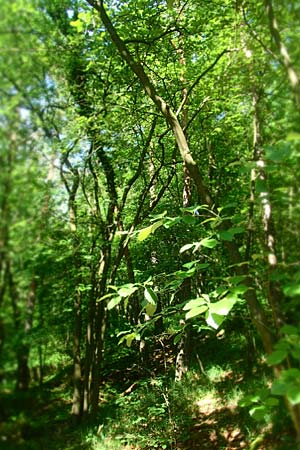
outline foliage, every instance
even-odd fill
[[[244,388],[241,406],[250,409],[250,418],[238,409],[241,430],[247,420],[254,433],[261,427],[251,419],[275,424],[279,413],[291,418],[296,435],[300,437],[299,334],[299,165],[300,161],[299,106],[300,99],[298,6],[290,2],[206,2],[154,1],[102,2],[91,0],[16,0],[12,3],[2,0],[0,7],[0,73],[1,77],[0,162],[0,382],[4,390],[4,437],[11,435],[11,446],[39,445],[43,438],[31,439],[37,429],[43,434],[46,424],[29,408],[31,399],[38,399],[38,412],[55,413],[50,403],[58,401],[56,420],[60,423],[54,445],[60,448],[61,434],[67,430],[71,447],[119,448],[126,445],[171,449],[179,445],[192,445],[201,394],[214,396],[224,385],[225,397],[231,393],[230,374],[235,362],[231,347],[246,359],[242,375],[261,373],[267,382]],[[220,423],[218,446],[225,446],[221,412],[222,404],[213,404]],[[78,427],[72,442],[69,420]],[[121,383],[134,387],[125,393]],[[289,433],[288,417],[284,423]]]

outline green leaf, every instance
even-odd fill
[[[298,383],[298,384],[288,387],[287,392],[286,394],[288,399],[291,403],[293,405],[300,404],[300,379]]]
[[[225,278],[232,284],[236,285],[243,281],[246,277],[245,275],[237,275],[235,276],[236,275]]]
[[[291,368],[283,371],[282,372],[279,379],[275,380],[272,385],[271,392],[273,395],[286,396],[292,404],[296,404],[300,403],[299,397],[300,389],[300,370],[295,368]]]
[[[179,333],[178,333],[175,337],[173,341],[174,345],[177,345],[178,343],[182,338],[182,332],[181,332]]]
[[[159,220],[161,221],[156,222],[149,226],[139,231],[138,236],[138,241],[140,241],[140,242],[146,239],[150,234],[154,233],[156,229],[163,225],[163,220]]]
[[[197,264],[196,267],[196,269],[205,269],[209,267],[211,265],[208,263],[200,263],[202,264]]]
[[[277,350],[268,355],[266,359],[268,364],[272,366],[272,365],[276,365],[279,364],[287,357],[288,353],[287,351],[283,350]]]
[[[274,350],[286,351],[284,352],[288,353],[289,352],[291,347],[290,348],[290,343],[285,340],[281,339],[281,340],[277,342],[274,346]]]
[[[237,233],[238,234],[245,232],[243,227],[234,227],[227,230],[221,231],[219,233],[220,239],[228,241],[232,241]]]
[[[287,388],[287,384],[279,380],[275,380],[272,385],[271,389],[271,393],[274,395],[282,396],[286,394]]]
[[[237,203],[236,202],[233,202],[229,203],[221,207],[219,207],[217,208],[218,212],[222,212],[224,209],[233,208],[237,206]]]
[[[187,244],[182,247],[181,248],[179,251],[179,253],[182,253],[192,248],[197,244],[193,243],[191,244]]]
[[[236,302],[237,299],[234,297],[227,297],[215,303],[210,303],[209,308],[212,313],[224,316],[228,315],[228,314],[233,307]]]
[[[145,287],[144,294],[144,296],[148,303],[153,304],[151,305],[156,305],[158,300],[156,293],[155,293],[151,287]]]
[[[164,227],[168,229],[169,228],[170,228],[175,225],[181,222],[181,217],[169,218],[170,217],[166,218],[164,223]]]
[[[254,406],[249,412],[249,413],[253,418],[255,420],[260,422],[266,420],[267,417],[269,413],[269,411],[266,406],[262,405],[258,405],[260,406]]]
[[[277,405],[279,405],[279,401],[278,399],[273,397],[270,397],[265,400],[265,405],[269,407],[279,406]]]
[[[149,226],[139,231],[138,237],[138,241],[142,241],[146,239],[152,232],[152,225]]]
[[[124,331],[120,333],[118,333],[117,337],[122,336],[118,343],[119,345],[125,341],[126,341],[126,345],[129,347],[131,346],[133,339],[140,340],[140,335],[136,332],[135,331],[130,333],[127,332],[129,331]]]
[[[145,310],[148,316],[151,317],[155,314],[157,307],[157,305],[156,304],[148,303],[147,304],[145,308]]]
[[[160,220],[164,218],[167,214],[167,210],[166,209],[163,213],[152,215],[152,214],[150,215],[151,219],[151,222]]]
[[[290,284],[285,286],[283,289],[284,294],[289,297],[294,297],[300,295],[300,283],[296,283],[294,284]]]
[[[296,335],[298,334],[298,330],[295,326],[289,325],[284,325],[281,329],[281,333],[288,335]]]
[[[119,296],[123,297],[127,297],[131,295],[136,291],[138,290],[138,287],[135,285],[131,283],[124,285],[117,291],[119,295]]]
[[[162,226],[164,222],[162,221],[164,220],[161,220],[157,222],[152,225],[152,233],[154,233],[158,228]]]
[[[79,19],[75,20],[77,21],[71,21],[70,24],[71,26],[76,28],[78,33],[82,32],[83,31],[84,23]]]
[[[241,407],[247,407],[253,404],[253,403],[257,403],[259,401],[259,397],[256,395],[245,395],[242,399],[238,401],[238,405]]]
[[[277,147],[267,147],[266,152],[266,154],[267,158],[275,162],[280,162],[287,159],[290,155],[291,151],[288,143],[281,142]]]
[[[207,312],[208,307],[207,305],[203,305],[203,306],[193,308],[188,311],[185,317],[186,319],[186,320],[204,313],[206,310]]]
[[[185,224],[190,225],[195,225],[197,221],[195,217],[191,215],[184,215],[182,218],[182,220]]]
[[[226,231],[221,231],[219,232],[219,236],[221,240],[230,241],[232,241],[234,237],[234,234],[232,233],[228,230]]]
[[[215,239],[205,238],[201,240],[200,243],[201,246],[209,248],[214,248],[218,243],[219,242]]]
[[[180,270],[175,272],[174,275],[177,279],[183,280],[187,278],[189,278],[195,274],[196,270],[195,268],[191,268],[190,270],[184,271]]]
[[[107,298],[115,297],[116,294],[114,293],[110,293],[108,294],[107,294],[102,297],[97,299],[97,302],[103,301],[109,299]]]
[[[205,299],[201,298],[196,298],[198,299],[193,299],[188,302],[183,308],[183,310],[189,310],[203,305],[207,303],[206,302]]]
[[[92,19],[92,14],[89,10],[88,12],[81,12],[78,14],[78,18],[83,22],[86,23],[90,23]]]
[[[131,347],[132,342],[136,337],[136,333],[134,332],[125,336],[126,342],[127,347]]]
[[[230,296],[231,294],[234,298],[235,297],[239,295],[243,295],[249,288],[249,287],[243,284],[240,284],[230,289]]]
[[[120,303],[122,299],[122,297],[118,296],[113,298],[108,302],[107,307],[107,309],[110,310],[112,309]]]
[[[183,264],[183,267],[188,269],[192,268],[196,265],[198,261],[193,261]]]
[[[206,316],[206,323],[210,326],[215,329],[218,329],[225,319],[225,316],[216,314],[213,313],[209,310]]]
[[[300,133],[294,132],[290,132],[287,136],[286,140],[289,141],[300,141]]]

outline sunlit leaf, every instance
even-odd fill
[[[134,293],[138,288],[137,286],[131,283],[130,284],[124,285],[117,291],[119,295],[119,296],[123,297],[127,297]]]
[[[215,303],[210,303],[210,311],[214,314],[216,314],[224,316],[228,315],[228,314],[233,307],[236,302],[237,299],[234,297],[227,297]]]
[[[127,347],[131,347],[132,342],[136,337],[136,333],[132,333],[128,335],[124,338],[126,339],[126,343]]]
[[[215,239],[211,238],[211,239],[209,238],[205,238],[201,240],[200,243],[201,246],[209,248],[214,248],[218,243],[219,242]]]
[[[149,226],[139,231],[138,236],[138,241],[142,241],[146,239],[150,234],[154,233],[156,229],[163,225],[163,220],[159,220],[161,221],[156,222]]]
[[[224,322],[225,318],[225,316],[216,314],[213,313],[209,310],[206,316],[206,323],[210,326],[215,329],[218,329],[220,325]]]
[[[183,308],[183,310],[189,310],[194,308],[197,307],[201,306],[206,303],[205,299],[198,297],[200,298],[190,300]]]
[[[71,21],[70,24],[72,27],[76,28],[77,32],[79,33],[83,31],[84,23],[79,19],[75,20],[77,21]]]
[[[113,297],[108,303],[107,305],[107,309],[110,310],[112,309],[120,303],[122,299],[122,297],[118,296],[117,297]]]
[[[147,286],[144,291],[144,296],[148,303],[153,304],[151,305],[156,305],[158,300],[156,293],[155,293],[151,287]]]
[[[179,251],[179,253],[182,253],[194,247],[195,245],[195,243],[189,243],[191,244],[187,244],[182,247],[181,248]]]
[[[189,310],[186,315],[185,318],[188,319],[192,318],[204,313],[206,310],[207,312],[208,307],[207,305],[203,305],[203,306],[196,307]]]
[[[155,313],[157,308],[157,304],[147,303],[146,308],[145,306],[145,310],[148,316],[152,317]]]
[[[284,294],[289,297],[294,297],[298,295],[300,295],[300,283],[296,283],[294,284],[290,283],[292,284],[287,285],[283,288]]]
[[[142,241],[146,239],[152,232],[152,225],[149,226],[139,231],[138,237],[138,241]]]

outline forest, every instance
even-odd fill
[[[0,440],[0,450],[206,450],[300,450],[300,14],[300,1],[294,0],[0,0]]]

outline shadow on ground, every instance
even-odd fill
[[[83,428],[72,428],[69,418],[70,404],[66,400],[52,397],[49,391],[45,391],[39,392],[33,389],[26,393],[21,393],[7,392],[0,395],[0,450],[66,450],[64,449],[73,450],[87,450],[92,448],[89,444],[85,442]]]

